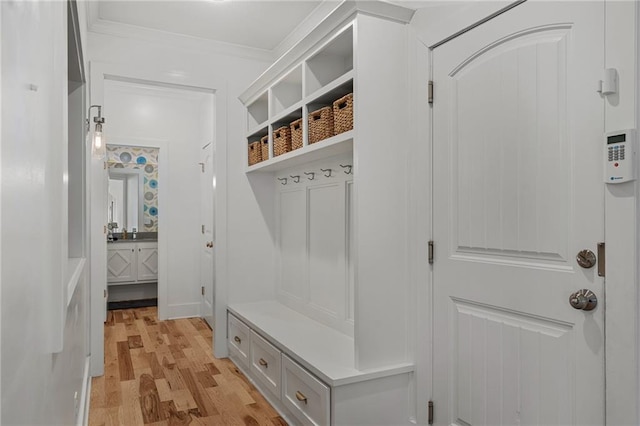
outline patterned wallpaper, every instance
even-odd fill
[[[145,148],[129,146],[113,146],[107,145],[107,160],[109,168],[117,168],[140,169],[144,170],[144,228],[139,231],[152,232],[158,232],[157,220],[158,213],[158,157],[159,149],[155,148]],[[146,224],[150,218],[151,225]]]

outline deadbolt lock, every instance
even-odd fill
[[[596,256],[591,250],[585,249],[579,252],[576,257],[577,263],[583,268],[588,269],[593,267],[596,263]]]

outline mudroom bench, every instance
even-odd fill
[[[366,370],[358,370],[355,365],[355,350],[354,339],[274,301],[254,302],[228,305],[228,339],[230,358],[251,380],[275,408],[291,423],[326,425],[355,424],[398,424],[409,423],[408,391],[414,368],[412,363],[407,363]]]

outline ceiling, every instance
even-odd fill
[[[321,5],[325,8],[329,2],[337,5],[340,1],[326,0],[282,0],[278,1],[266,0],[185,0],[177,1],[101,0],[93,3],[93,21],[123,24],[220,42],[273,51]],[[90,27],[95,22],[89,22]]]

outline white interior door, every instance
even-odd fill
[[[558,2],[527,2],[433,49],[434,106],[433,113],[434,222],[435,260],[433,268],[434,297],[433,388],[436,424],[482,425],[539,424],[543,425],[604,424],[604,284],[595,267],[584,269],[576,263],[576,254],[584,248],[597,253],[597,243],[604,238],[602,165],[603,101],[595,89],[604,65],[604,1]],[[590,289],[598,296],[598,306],[589,312],[570,307],[570,295],[580,289]]]
[[[201,315],[207,321],[211,328],[213,328],[214,316],[215,278],[214,269],[214,249],[215,245],[214,214],[215,190],[214,183],[213,154],[214,156],[213,144],[211,143],[203,147],[201,155],[201,218],[202,226],[200,256],[202,296]]]

